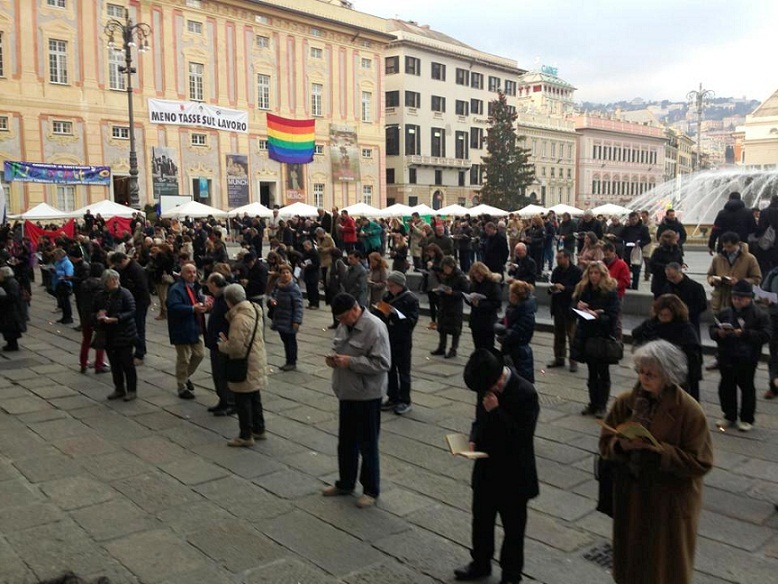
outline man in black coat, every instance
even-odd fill
[[[687,238],[685,227],[676,217],[674,209],[668,209],[662,221],[657,227],[656,238],[659,242],[662,233],[667,230],[673,230],[679,235],[678,244],[682,248]]]
[[[647,226],[642,222],[638,213],[633,211],[629,214],[627,222],[622,232],[622,237],[624,245],[622,258],[629,265],[632,276],[631,289],[637,290],[639,286],[640,274],[643,262],[632,265],[632,254],[636,248],[642,248],[650,243],[651,237]]]
[[[729,199],[722,210],[719,211],[715,219],[708,242],[709,253],[712,255],[720,250],[720,243],[717,249],[717,243],[720,236],[727,232],[731,231],[737,233],[742,242],[748,242],[748,236],[756,231],[757,227],[752,210],[746,207],[739,192],[733,192],[729,194]]]
[[[556,258],[557,266],[552,272],[548,291],[551,296],[550,309],[553,320],[554,342],[554,359],[547,364],[547,368],[561,367],[565,366],[565,360],[567,341],[572,346],[577,320],[571,310],[572,306],[572,296],[576,286],[582,278],[582,269],[572,263],[572,254],[566,249],[557,251]],[[577,362],[571,359],[569,366],[571,372],[576,372],[578,368]]]
[[[686,305],[689,312],[689,319],[700,338],[700,315],[707,310],[708,304],[706,292],[703,285],[693,280],[683,273],[681,264],[674,262],[670,262],[665,268],[665,273],[667,281],[661,292],[663,294],[673,294],[679,297]]]
[[[577,229],[577,233],[579,233],[579,238],[577,244],[577,250],[579,255],[584,245],[584,234],[589,231],[594,232],[598,239],[598,240],[603,238],[603,227],[591,211],[587,210],[584,215],[578,223]]]
[[[259,297],[265,295],[267,290],[268,276],[268,269],[264,262],[258,260],[256,254],[252,252],[248,252],[243,257],[243,275],[241,283],[246,290],[247,299],[254,301],[260,300]]]
[[[137,341],[135,347],[134,357],[136,365],[141,364],[147,351],[145,334],[146,324],[146,317],[151,300],[149,288],[148,276],[143,267],[124,253],[116,252],[110,256],[111,266],[120,273],[120,285],[131,293],[135,302],[135,311],[134,315],[137,334]]]
[[[762,274],[768,274],[774,267],[778,266],[778,195],[773,195],[768,206],[760,211],[758,225],[755,235],[756,241],[749,246],[749,250],[757,258]],[[771,228],[773,241],[772,245],[770,245],[769,235],[765,235],[769,228]]]
[[[391,365],[389,370],[387,400],[381,406],[382,411],[394,411],[395,414],[402,415],[411,411],[411,362],[413,331],[419,319],[419,304],[417,296],[407,288],[405,275],[398,271],[392,271],[387,277],[387,290],[382,301],[392,308],[387,313],[379,309],[373,312],[386,323],[389,334],[391,353]]]
[[[481,251],[483,263],[494,273],[500,274],[501,278],[504,274],[505,266],[509,256],[508,243],[505,235],[498,231],[493,222],[487,222],[484,227],[484,232],[481,241]]]
[[[229,321],[225,318],[229,308],[223,294],[228,282],[223,275],[218,273],[212,273],[207,279],[207,287],[213,298],[212,306],[210,311],[204,338],[205,345],[210,351],[211,372],[215,390],[218,397],[218,402],[215,406],[209,407],[208,411],[217,416],[228,416],[235,413],[235,403],[234,394],[229,390],[226,371],[228,359],[227,355],[218,349],[220,334],[228,335],[229,329]]]
[[[536,261],[528,254],[527,245],[523,243],[519,243],[515,246],[514,253],[514,262],[509,265],[508,273],[509,277],[508,282],[511,283],[516,280],[524,281],[534,286],[538,273],[538,267]]]
[[[504,531],[504,536],[500,557],[502,573],[501,584],[516,584],[521,581],[524,561],[524,534],[526,526],[528,501],[539,494],[539,489],[534,450],[534,435],[539,413],[539,401],[534,386],[520,377],[512,367],[505,366],[501,357],[486,349],[478,349],[470,357],[464,371],[464,380],[467,387],[478,393],[476,412],[470,435],[471,450],[486,453],[489,457],[476,459],[472,476],[473,502],[471,563],[454,571],[456,579],[463,581],[479,579],[491,574],[491,562],[494,552],[494,535],[496,514],[500,514]]]
[[[74,273],[70,279],[75,299],[76,308],[79,315],[80,322],[81,308],[84,301],[81,289],[81,283],[90,277],[90,264],[84,259],[82,247],[76,245],[71,248],[68,253],[69,258],[73,266]],[[83,323],[80,323],[76,330],[81,330]]]

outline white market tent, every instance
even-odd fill
[[[606,216],[613,215],[625,215],[631,212],[631,209],[614,204],[610,203],[593,208],[591,211],[596,215],[602,214]]]
[[[550,208],[549,211],[553,211],[557,216],[561,216],[565,213],[570,213],[571,217],[576,216],[582,216],[584,213],[584,211],[575,207],[568,205],[560,203]]]
[[[549,210],[539,205],[530,204],[519,210],[515,212],[517,214],[522,217],[529,217],[534,216],[540,214],[544,214]]]
[[[439,214],[445,216],[462,217],[470,213],[470,209],[469,209],[457,204],[453,204],[443,207],[436,212]]]
[[[254,202],[244,206],[238,207],[229,211],[229,216],[242,216],[247,213],[249,217],[253,218],[258,216],[262,218],[269,218],[273,216],[272,210],[258,202]]]
[[[508,212],[489,205],[481,204],[474,207],[469,210],[471,215],[475,217],[480,215],[501,216],[505,216],[509,214]]]
[[[425,204],[420,204],[411,208],[412,212],[419,213],[420,216],[429,216],[438,214],[438,212],[433,209]]]
[[[100,214],[105,219],[116,217],[131,218],[134,214],[139,213],[145,217],[145,213],[136,209],[106,199],[95,203],[89,204],[68,214],[69,217],[81,218],[88,209],[93,216]]]
[[[381,211],[381,217],[403,217],[410,216],[413,212],[412,207],[400,203],[396,203],[382,210]]]
[[[23,213],[14,215],[9,215],[8,219],[21,219],[34,221],[37,220],[59,220],[69,218],[70,214],[67,212],[61,211],[45,203],[41,203]]]
[[[209,216],[218,217],[227,217],[228,213],[217,208],[213,207],[194,201],[193,200],[168,210],[163,214],[165,217],[178,218],[178,219],[186,217],[195,218],[204,218]]]
[[[293,204],[283,207],[279,211],[279,217],[286,218],[296,216],[309,217],[318,216],[318,208],[298,201]]]
[[[363,216],[368,217],[377,217],[382,216],[382,211],[379,209],[364,203],[359,203],[343,208],[342,211],[346,211],[351,217],[359,217]]]

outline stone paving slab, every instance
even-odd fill
[[[187,537],[188,542],[231,572],[238,573],[261,566],[284,556],[286,552],[278,545],[251,527],[242,524],[237,521],[233,521],[229,524],[224,524],[210,527],[191,533]]]

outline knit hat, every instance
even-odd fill
[[[731,296],[738,296],[753,297],[753,285],[749,282],[747,280],[741,279],[732,287]]]
[[[356,299],[351,295],[342,291],[334,297],[331,302],[331,307],[333,316],[338,317],[342,315],[354,307],[357,303]]]
[[[466,386],[473,391],[480,393],[487,391],[494,386],[502,374],[504,366],[503,360],[490,350],[481,348],[472,353],[465,367],[463,376]]]
[[[391,271],[387,277],[387,281],[395,284],[399,286],[406,287],[406,276],[402,272],[396,271]]]

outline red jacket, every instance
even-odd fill
[[[340,233],[341,238],[344,243],[356,243],[357,241],[356,227],[354,219],[350,216],[346,215],[342,215],[340,225],[341,228]]]
[[[610,265],[606,264],[611,278],[615,279],[617,283],[617,294],[620,299],[625,295],[626,290],[631,284],[631,279],[632,275],[629,267],[625,261],[617,257],[613,261]]]

